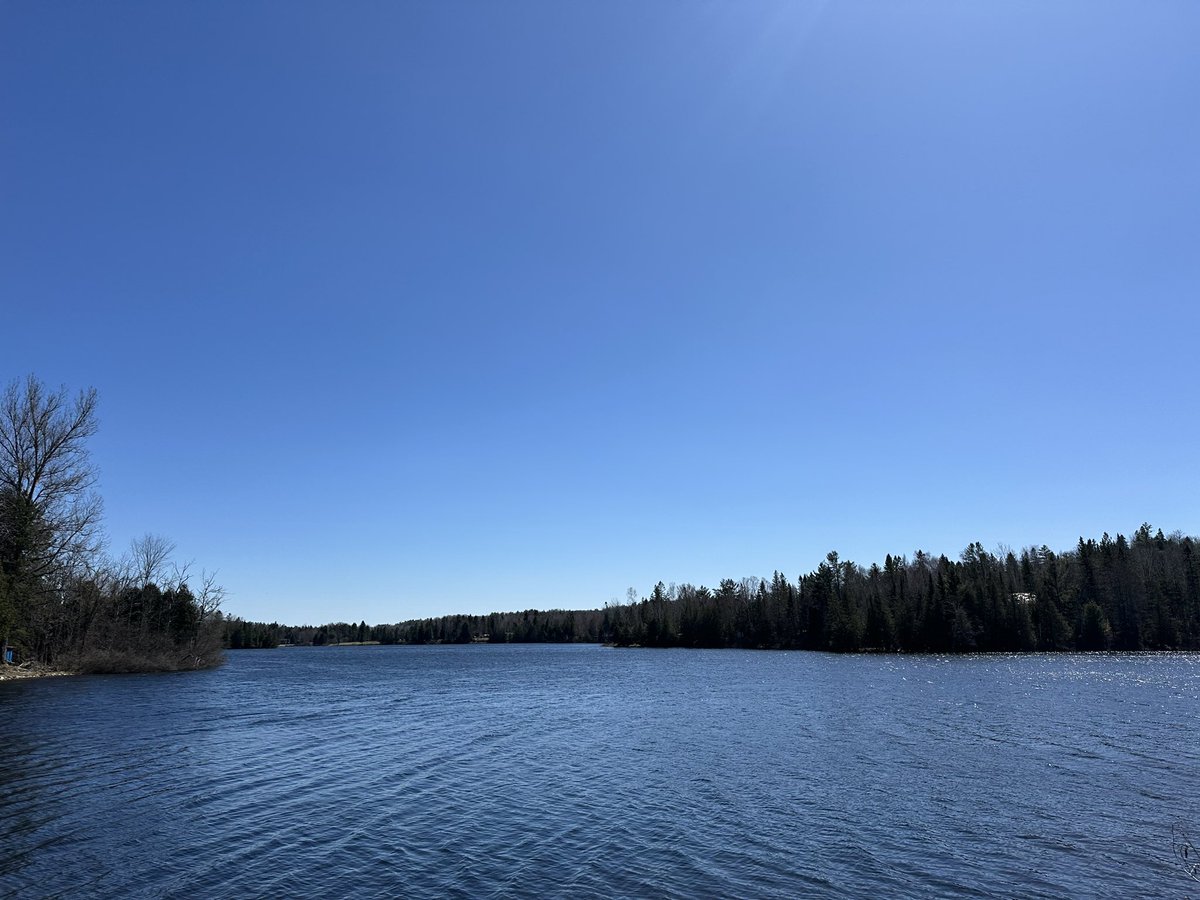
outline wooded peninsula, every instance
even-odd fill
[[[9,383],[0,399],[0,670],[12,666],[80,672],[168,671],[209,667],[222,661],[222,620],[219,608],[224,592],[209,572],[193,577],[189,567],[172,561],[174,545],[164,538],[149,534],[132,542],[126,554],[114,559],[104,553],[101,498],[93,491],[97,475],[90,461],[87,442],[97,429],[97,395],[93,388],[70,397],[65,387],[52,392],[33,376]]]
[[[1142,524],[1128,540],[1123,534],[1079,541],[1073,550],[1056,554],[1046,546],[993,553],[974,542],[955,560],[918,551],[911,557],[887,554],[883,562],[864,567],[830,552],[815,570],[792,581],[778,571],[770,578],[725,579],[715,588],[659,583],[647,595],[593,610],[533,610],[477,616],[455,615],[382,625],[335,623],[314,627],[226,619],[226,646],[233,648],[360,643],[405,644],[539,642],[601,642],[620,646],[783,649],[936,653],[1200,649],[1200,564],[1196,539]]]

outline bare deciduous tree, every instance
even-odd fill
[[[148,533],[131,541],[129,557],[130,576],[139,588],[148,584],[162,582],[176,547],[174,542],[162,536]]]
[[[218,612],[226,594],[226,589],[216,582],[217,573],[204,570],[201,574],[199,590],[195,597],[200,621],[205,622]]]
[[[50,392],[34,375],[10,383],[0,398],[0,578],[5,588],[0,597],[0,640],[6,647],[9,629],[19,617],[29,620],[28,610],[42,601],[43,589],[59,585],[70,570],[94,556],[100,547],[101,500],[92,490],[96,474],[90,460],[87,441],[97,430],[95,389],[83,390],[72,400],[65,387]]]
[[[86,442],[97,430],[96,410],[97,396],[94,389],[82,390],[72,401],[65,387],[51,393],[33,376],[11,382],[0,400],[0,563],[9,577],[17,581],[46,576],[99,550],[102,503],[93,490],[95,475]]]

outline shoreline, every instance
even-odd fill
[[[0,682],[23,680],[36,678],[72,676],[79,673],[50,668],[38,665],[21,666],[6,664],[1,664],[0,669]]]

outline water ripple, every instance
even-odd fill
[[[616,651],[593,647],[473,647],[321,648],[235,653],[226,668],[202,674],[24,682],[0,685],[0,709],[8,738],[1,775],[0,873],[11,896],[277,897],[283,895],[504,897],[1117,896],[1187,892],[1170,852],[1170,823],[1181,819],[1200,831],[1194,799],[1200,792],[1200,657],[1192,655],[885,657],[726,651]]]

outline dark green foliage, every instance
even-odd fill
[[[283,645],[331,645],[368,642],[384,644],[548,643],[599,643],[606,632],[605,613],[601,611],[527,610],[513,613],[495,613],[485,616],[455,615],[371,626],[365,624],[331,623],[320,626],[288,626],[251,622],[235,618],[225,620],[225,646],[231,649],[252,649],[271,648]]]
[[[1058,555],[1043,547],[992,555],[977,542],[968,546],[957,561],[917,552],[912,560],[890,553],[882,564],[863,568],[831,551],[813,572],[792,582],[777,570],[771,579],[723,579],[715,591],[703,586],[656,584],[648,596],[590,611],[536,610],[480,616],[449,616],[373,626],[348,623],[292,627],[228,619],[224,638],[230,648],[271,647],[281,644],[333,644],[370,641],[389,644],[541,642],[604,642],[625,646],[718,648],[725,647],[943,653],[1048,651],[1108,649],[1147,650],[1200,648],[1200,559],[1193,538],[1153,533],[1144,525],[1131,539],[1080,540],[1076,550]]]
[[[1079,650],[1090,651],[1103,650],[1108,649],[1111,641],[1111,630],[1108,620],[1100,606],[1095,601],[1089,601],[1083,608],[1079,630],[1079,635],[1077,645]]]
[[[174,671],[209,667],[221,662],[224,625],[221,614],[203,597],[197,598],[185,583],[163,588],[155,584],[118,589],[82,579],[61,592],[62,612],[59,630],[51,635],[48,645],[53,650],[42,659],[79,672],[123,672]]]
[[[74,577],[40,587],[42,602],[22,618],[17,619],[10,638],[18,659],[31,659],[60,668],[83,672],[123,672],[172,671],[213,666],[221,661],[224,624],[220,611],[204,597],[196,598],[185,583],[162,588],[152,583],[136,588],[93,577]]]
[[[954,561],[917,552],[913,560],[889,554],[882,566],[863,568],[830,552],[814,571],[791,584],[776,571],[772,580],[722,581],[717,591],[685,584],[664,591],[660,583],[650,598],[606,609],[603,639],[619,645],[819,649],[835,651],[1002,652],[1110,649],[1131,650],[1200,649],[1200,572],[1194,539],[1180,535],[1166,536],[1143,525],[1130,542],[1123,536],[1080,541],[1074,552],[1057,555],[1044,547],[995,555],[974,542]]]

